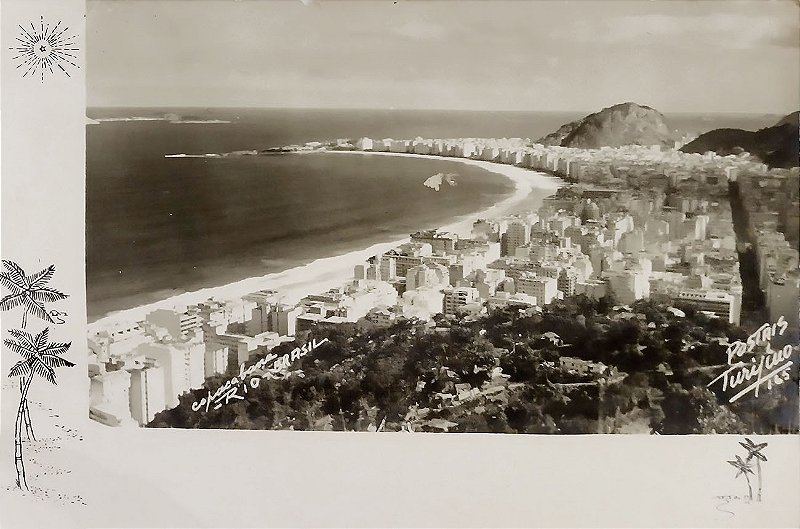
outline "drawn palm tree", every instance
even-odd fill
[[[747,480],[748,487],[749,491],[749,497],[752,502],[753,497],[752,488],[748,474],[753,474],[751,467],[751,463],[742,460],[740,456],[736,455],[736,461],[726,461],[730,464],[735,467],[738,471],[735,477],[738,477],[743,474]]]
[[[0,283],[11,292],[0,300],[0,310],[10,310],[21,305],[24,309],[22,321],[22,328],[26,328],[27,316],[30,313],[50,323],[55,323],[43,304],[65,299],[68,296],[53,288],[45,286],[55,272],[55,266],[51,265],[37,273],[28,276],[20,266],[8,259],[1,262],[7,271],[0,273]]]
[[[755,457],[757,468],[758,485],[757,500],[759,503],[762,499],[762,482],[761,461],[767,462],[767,458],[761,452],[769,443],[762,443],[756,444],[748,438],[745,438],[745,442],[738,443],[747,450],[748,454],[745,461],[749,463]]]
[[[49,343],[49,328],[46,328],[36,335],[15,329],[8,331],[14,339],[4,339],[3,343],[7,348],[24,357],[10,368],[9,377],[25,377],[21,385],[21,396],[15,424],[15,467],[17,475],[17,487],[28,489],[25,473],[22,446],[22,430],[24,426],[30,438],[33,434],[27,402],[28,393],[34,376],[38,375],[56,385],[55,368],[60,367],[71,367],[75,364],[61,357],[70,347],[72,343]]]

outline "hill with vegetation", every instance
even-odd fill
[[[674,143],[675,138],[666,123],[663,115],[652,108],[630,102],[626,102],[609,107],[585,117],[580,120],[565,124],[556,131],[536,141],[547,146],[557,146],[583,148],[617,147],[627,145],[635,145],[671,147]]]
[[[691,142],[682,147],[681,151],[689,153],[703,153],[711,151],[723,156],[733,154],[749,153],[771,167],[787,168],[800,166],[800,142],[798,118],[800,112],[795,112],[786,116],[773,126],[764,128],[754,132],[740,129],[716,129],[703,134]]]
[[[508,307],[480,317],[449,318],[439,315],[433,323],[404,319],[388,327],[354,324],[312,330],[314,339],[329,339],[312,353],[299,359],[284,379],[261,378],[260,385],[219,408],[192,410],[192,404],[224,384],[233,374],[208,380],[205,388],[181,396],[179,407],[159,413],[149,427],[381,431],[433,431],[561,434],[610,433],[649,433],[674,434],[797,432],[797,382],[765,389],[757,399],[741,399],[730,405],[719,387],[706,385],[727,367],[726,343],[747,337],[745,331],[698,311],[691,304],[672,307],[652,301],[641,301],[629,307],[615,306],[611,298],[594,301],[580,295],[550,304],[541,313],[522,307]],[[296,344],[283,344],[271,352],[281,355],[311,338],[303,335]],[[593,368],[589,371],[574,368],[577,362]]]

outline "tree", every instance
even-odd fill
[[[528,387],[521,393],[514,394],[509,400],[509,403],[504,410],[509,426],[514,429],[518,433],[554,433],[558,430],[551,416],[543,414],[542,400],[546,400],[548,396],[537,395],[537,393],[542,391],[541,386],[529,387]]]
[[[665,417],[657,429],[661,434],[697,434],[720,433],[737,433],[745,431],[745,427],[740,418],[725,406],[721,406],[713,393],[708,388],[698,387],[687,389],[676,383],[671,383],[664,390],[664,398],[660,405]]]
[[[760,461],[767,461],[767,459],[760,451],[769,445],[765,443],[754,444],[749,438],[745,438],[745,443],[740,442],[739,444],[747,450],[748,454],[746,458],[746,462],[750,462],[754,457],[756,461],[758,475],[758,484],[757,501],[762,501],[762,478]]]
[[[510,375],[510,379],[515,382],[532,381],[537,373],[540,360],[530,349],[525,343],[518,346],[515,346],[513,350],[502,357],[500,361],[500,366],[505,374]]]
[[[613,306],[617,305],[618,303],[616,296],[613,291],[609,289],[606,293],[606,295],[602,297],[598,300],[597,308],[597,312],[601,314],[607,314]]]
[[[592,434],[597,432],[597,421],[580,415],[568,417],[569,416],[564,416],[557,421],[559,432],[563,434]]]
[[[18,362],[10,370],[9,377],[25,377],[22,387],[19,407],[17,413],[15,425],[15,467],[17,475],[17,487],[28,489],[25,473],[22,446],[22,434],[23,422],[29,434],[33,434],[27,403],[27,397],[34,375],[40,376],[56,385],[55,368],[60,367],[73,367],[75,364],[61,357],[70,347],[72,343],[48,343],[49,327],[45,329],[35,336],[24,331],[16,330],[8,331],[15,339],[4,339],[4,345],[24,358]]]
[[[472,433],[487,433],[492,431],[487,423],[486,418],[483,414],[474,413],[470,413],[459,419],[459,423],[454,429],[454,431]]]
[[[509,425],[507,417],[502,409],[501,409],[494,406],[484,411],[483,416],[487,426],[487,431],[493,433],[516,433],[514,429]]]
[[[726,461],[730,464],[735,467],[738,471],[735,477],[744,474],[747,481],[749,493],[749,497],[752,502],[753,497],[752,488],[749,477],[749,474],[753,474],[751,467],[751,463],[743,461],[739,455],[735,455],[736,459],[735,461]]]
[[[20,266],[9,260],[3,260],[2,262],[7,271],[0,273],[0,283],[11,292],[0,300],[0,310],[10,310],[18,306],[23,306],[22,328],[26,327],[27,317],[29,313],[50,323],[55,323],[51,316],[44,307],[44,303],[52,302],[65,299],[66,295],[55,289],[45,286],[55,272],[55,266],[51,265],[40,272],[27,276]]]

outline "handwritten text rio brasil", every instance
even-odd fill
[[[271,374],[278,373],[288,368],[291,363],[309,353],[328,341],[328,337],[319,341],[315,339],[303,345],[280,357],[271,353],[262,358],[257,362],[246,368],[244,363],[240,364],[239,374],[230,379],[212,394],[209,390],[206,397],[192,403],[192,411],[198,411],[204,407],[206,412],[213,402],[213,409],[219,409],[223,404],[227,404],[233,399],[243,400],[244,396],[239,393],[240,388],[245,395],[248,391],[248,386],[254,389],[258,388],[261,379],[265,378]],[[275,360],[271,368],[267,368],[267,364]],[[262,370],[267,370],[262,373],[255,373]]]
[[[766,383],[768,390],[772,389],[773,384],[778,385],[790,379],[789,371],[793,363],[790,359],[792,354],[792,345],[788,344],[780,349],[774,350],[770,347],[771,340],[776,336],[783,335],[789,325],[782,315],[776,323],[771,324],[765,323],[747,338],[746,342],[737,341],[729,345],[727,351],[728,368],[708,384],[709,387],[721,380],[723,391],[736,388],[746,382],[754,381],[739,391],[728,400],[732,403],[752,391],[754,396],[758,398],[761,385]],[[753,354],[749,362],[739,359],[746,354]],[[753,351],[759,345],[766,345],[763,351]]]

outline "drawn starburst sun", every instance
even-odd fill
[[[62,26],[61,20],[51,28],[50,23],[46,24],[41,16],[39,29],[31,21],[29,29],[21,25],[18,26],[21,30],[16,39],[20,44],[9,49],[18,53],[11,59],[19,62],[16,69],[24,69],[23,77],[30,75],[39,77],[43,83],[47,72],[51,74],[55,73],[54,67],[60,70],[70,78],[67,68],[71,67],[80,68],[76,63],[77,56],[74,52],[79,51],[75,43],[76,35],[70,33],[68,26]]]

